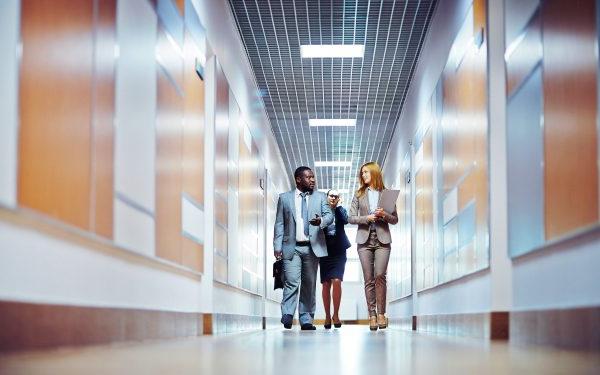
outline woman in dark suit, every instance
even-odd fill
[[[331,329],[332,322],[336,328],[341,328],[341,322],[339,318],[339,310],[342,292],[341,284],[342,284],[346,261],[346,251],[351,245],[345,232],[344,227],[348,222],[348,212],[341,206],[337,206],[340,202],[340,197],[338,191],[334,190],[329,190],[327,194],[328,202],[334,214],[334,222],[324,229],[326,240],[328,256],[319,258],[320,266],[320,275],[322,286],[322,294],[326,317],[324,327],[326,329]],[[334,312],[332,317],[330,310],[332,291],[333,288],[333,300]]]

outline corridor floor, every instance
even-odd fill
[[[0,355],[0,374],[247,374],[309,375],[318,374],[377,374],[600,374],[600,353],[581,353],[543,348],[519,348],[502,343],[490,343],[479,340],[388,330],[371,333],[366,326],[346,326],[326,332],[321,325],[316,332],[302,332],[296,327],[290,331],[277,329],[211,337],[207,336],[190,339],[121,344],[73,349],[65,349]]]

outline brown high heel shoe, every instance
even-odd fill
[[[369,323],[369,327],[371,331],[376,331],[378,328],[377,317],[375,316],[370,316]]]
[[[377,319],[377,324],[380,329],[384,329],[387,328],[388,324],[388,318],[383,314],[378,314]]]

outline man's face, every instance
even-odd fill
[[[312,170],[304,170],[301,175],[297,178],[296,179],[296,183],[299,190],[305,192],[314,190],[315,186],[315,178],[314,174]]]

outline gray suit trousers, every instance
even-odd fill
[[[316,279],[318,264],[318,258],[313,252],[310,246],[296,246],[292,259],[284,259],[284,269],[285,279],[283,293],[283,298],[281,302],[281,310],[282,314],[294,315],[298,301],[298,294],[299,298],[298,312],[300,324],[305,324],[313,322],[316,305],[315,291],[316,289]]]

